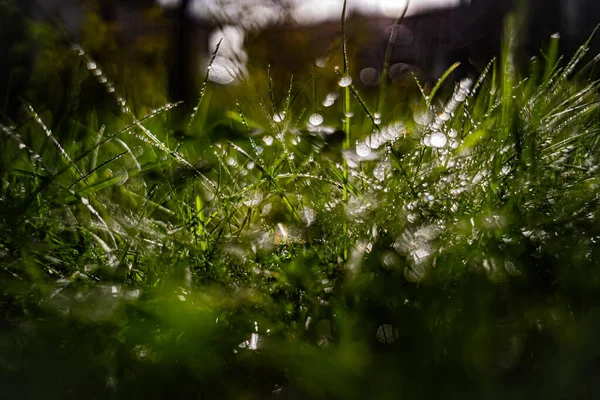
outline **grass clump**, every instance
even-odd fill
[[[598,139],[598,84],[586,77],[585,44],[571,61],[533,61],[530,75],[521,78],[512,64],[509,47],[501,63],[494,59],[478,78],[464,78],[448,88],[442,82],[416,100],[397,106],[392,96],[360,96],[346,57],[339,84],[321,100],[305,82],[290,81],[278,90],[278,82],[243,80],[237,91],[244,96],[222,100],[207,78],[197,107],[185,122],[171,120],[172,103],[139,117],[120,90],[81,47],[73,47],[73,91],[61,114],[21,97],[17,114],[1,116],[0,309],[2,313],[0,384],[7,398],[97,397],[296,398],[507,397],[585,398],[600,352],[594,333],[598,322]],[[86,96],[77,80],[101,88],[112,102],[81,110],[74,105]]]

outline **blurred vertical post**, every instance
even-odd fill
[[[118,17],[118,0],[102,0],[99,5],[100,9],[100,14],[103,20],[107,22],[115,22]]]
[[[190,72],[193,55],[190,46],[190,40],[192,33],[192,21],[189,12],[192,0],[181,0],[179,6],[176,10],[174,28],[173,58],[169,70],[169,79],[170,101],[178,101],[182,100],[186,102],[187,108],[184,104],[184,109],[188,108],[189,104],[193,102],[193,97],[195,93],[195,87],[193,78]]]

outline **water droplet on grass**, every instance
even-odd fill
[[[323,116],[317,113],[313,113],[309,118],[309,122],[314,126],[318,126],[322,124],[324,120]]]
[[[431,134],[430,141],[430,146],[433,147],[438,148],[442,148],[446,145],[447,141],[447,139],[445,135],[441,132],[435,132]]]
[[[306,226],[310,226],[315,220],[316,219],[316,215],[315,211],[311,208],[307,207],[304,207],[301,212],[301,216],[302,220],[306,223]]]
[[[350,75],[346,74],[339,79],[338,84],[341,87],[347,87],[351,85],[353,80],[352,79]]]
[[[89,61],[86,66],[88,70],[90,70],[91,71],[96,69],[97,67],[96,63],[92,61]]]
[[[120,170],[122,171],[118,171],[115,175],[116,178],[118,178],[116,185],[120,186],[124,184],[128,181],[129,177],[129,175],[126,170]]]
[[[263,141],[267,146],[271,146],[272,145],[274,140],[272,136],[268,135],[263,137]]]
[[[428,134],[423,137],[423,144],[428,147],[432,146],[431,145],[431,135]]]
[[[84,52],[83,48],[79,45],[76,44],[72,46],[72,50],[79,56],[81,56],[85,53]]]
[[[257,206],[262,202],[263,198],[262,192],[258,191],[257,192],[253,192],[249,194],[247,199],[244,201],[244,205],[248,207],[253,207]]]
[[[315,65],[320,68],[322,68],[326,67],[328,62],[328,58],[326,57],[320,57],[315,60]]]
[[[431,122],[432,118],[431,114],[428,110],[424,110],[426,111],[415,112],[413,116],[414,121],[420,125],[427,125]]]
[[[375,168],[373,171],[373,174],[376,179],[380,181],[384,181],[386,176],[386,169],[387,165],[384,163],[379,163]]]
[[[471,88],[473,84],[473,79],[469,78],[465,78],[461,80],[459,84],[460,89],[464,90],[465,91],[469,91]]]
[[[363,157],[369,157],[371,153],[371,147],[364,142],[361,142],[357,141],[356,144],[356,152],[358,156]]]
[[[327,94],[327,95],[322,103],[324,107],[329,107],[333,105],[338,98],[339,96],[339,94],[335,92],[334,92]]]
[[[226,161],[228,165],[233,167],[237,166],[237,160],[233,157],[229,156]]]
[[[453,95],[453,99],[457,102],[461,102],[465,101],[466,97],[465,93],[459,92]]]
[[[252,333],[254,334],[250,335],[250,343],[247,347],[251,350],[257,350],[261,341],[261,339],[258,333]]]
[[[227,84],[232,82],[239,73],[239,70],[236,64],[231,60],[225,57],[217,56],[214,60],[212,65],[210,69],[209,78],[212,81],[219,84]]]

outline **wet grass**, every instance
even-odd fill
[[[599,257],[598,83],[590,79],[586,45],[569,61],[558,59],[558,40],[553,39],[525,77],[514,67],[510,46],[478,76],[449,82],[450,71],[429,91],[422,88],[413,100],[399,103],[392,90],[360,95],[351,64],[344,56],[342,70],[325,67],[330,80],[274,82],[269,75],[243,81],[226,94],[206,78],[196,109],[181,122],[172,114],[182,104],[169,104],[144,114],[85,50],[75,45],[67,56],[73,77],[62,108],[22,96],[19,111],[1,118],[0,308],[1,316],[0,386],[6,398],[398,398],[587,398],[596,392],[594,377],[599,367],[598,319]],[[101,93],[95,101],[85,90]]]

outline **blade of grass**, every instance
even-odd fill
[[[401,14],[392,25],[385,52],[383,65],[379,82],[379,94],[377,102],[376,110],[382,117],[385,112],[385,102],[387,94],[387,82],[390,63],[397,33],[395,31],[396,26],[399,25],[404,18],[408,10],[411,1],[407,0]]]
[[[195,107],[194,108],[189,121],[186,129],[186,133],[189,133],[191,131],[194,122],[202,104],[208,83],[212,66],[217,55],[221,44],[224,38],[221,38],[217,44],[215,50],[212,55],[208,65],[204,80],[201,87],[199,98]]]
[[[446,70],[442,76],[440,77],[431,91],[429,96],[427,96],[427,104],[428,108],[430,106],[433,99],[443,83],[454,70],[460,66],[460,62],[456,62]]]

